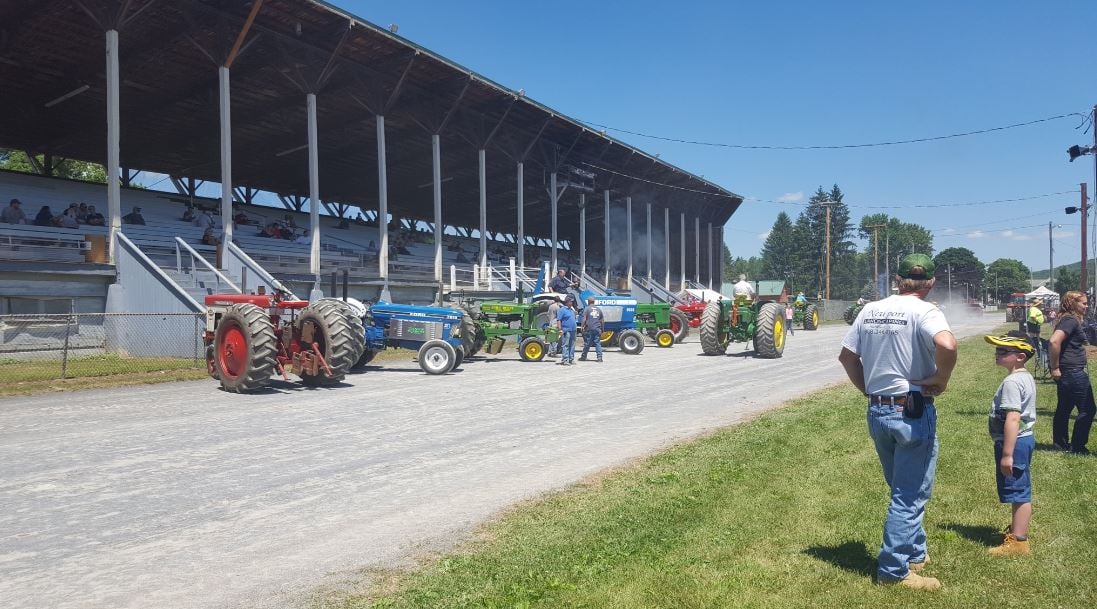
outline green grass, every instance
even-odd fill
[[[70,357],[65,368],[65,379],[61,380],[62,360],[30,360],[0,359],[0,377],[6,381],[0,387],[0,396],[30,394],[49,391],[83,389],[97,387],[164,382],[179,380],[190,380],[206,377],[204,359],[156,357],[122,357],[107,354],[103,355]]]
[[[483,529],[474,542],[447,556],[429,559],[416,572],[364,572],[355,587],[372,591],[358,596],[331,593],[315,602],[325,608],[574,607],[605,608],[775,608],[986,607],[1069,608],[1092,606],[1097,585],[1097,459],[1038,450],[1034,462],[1033,557],[994,560],[985,553],[1009,519],[1009,508],[996,502],[992,446],[985,429],[988,404],[1005,371],[993,366],[992,349],[978,338],[962,342],[959,367],[948,392],[939,402],[940,461],[936,485],[926,521],[932,561],[926,572],[943,580],[946,589],[935,595],[875,586],[871,581],[888,494],[866,431],[864,400],[849,387],[824,390],[751,422],[653,457],[640,464],[517,508]],[[1038,445],[1049,444],[1054,385],[1039,386]]]

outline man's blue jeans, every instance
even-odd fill
[[[891,582],[907,577],[909,562],[923,562],[927,555],[927,539],[923,524],[925,507],[930,497],[934,480],[938,451],[936,432],[936,412],[933,405],[927,404],[920,420],[903,417],[902,408],[888,404],[869,406],[867,418],[869,431],[874,441],[885,479],[891,489],[891,494],[878,561],[878,581]]]
[[[560,339],[562,346],[561,362],[574,362],[575,330],[566,330],[563,331]]]
[[[601,340],[601,330],[595,330],[591,331],[589,330],[583,333],[584,341],[584,345],[581,356],[581,359],[585,359],[590,348],[594,346],[598,361],[603,359]]]

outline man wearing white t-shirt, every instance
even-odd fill
[[[937,579],[919,575],[928,560],[923,518],[934,480],[938,450],[934,397],[944,392],[956,362],[956,341],[941,310],[924,299],[934,285],[935,263],[925,254],[911,254],[903,259],[898,270],[899,294],[866,305],[844,338],[839,359],[852,383],[868,397],[868,425],[891,495],[877,567],[877,581],[881,584],[899,584],[912,589],[933,591],[942,587]]]

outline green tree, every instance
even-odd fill
[[[1080,272],[1064,266],[1059,268],[1055,278],[1054,288],[1062,297],[1069,291],[1077,291],[1080,287]]]
[[[1016,292],[1027,293],[1030,289],[1029,279],[1031,270],[1020,260],[1000,258],[988,265],[985,276],[986,280],[986,285],[990,288],[994,298],[999,302],[1005,302],[1009,300],[1009,294]]]
[[[102,183],[106,183],[106,173],[104,167],[100,164],[72,159],[54,157],[52,161],[52,172],[44,172],[56,177]],[[43,173],[39,168],[44,170],[48,167],[45,155],[34,155],[34,163],[24,150],[0,149],[0,169],[29,173]]]
[[[762,252],[762,274],[764,279],[784,279],[792,282],[794,268],[796,264],[796,246],[792,222],[789,216],[783,210],[778,215],[766,239]],[[797,287],[794,282],[792,289]]]
[[[807,293],[825,292],[827,247],[827,209],[830,208],[830,244],[831,296],[835,298],[856,298],[864,281],[864,276],[857,277],[859,273],[856,262],[856,249],[852,239],[853,233],[848,206],[843,203],[844,194],[836,183],[830,191],[824,191],[820,186],[810,199],[807,208],[798,216],[794,231],[798,272],[793,274],[797,287],[803,286]]]
[[[951,285],[955,293],[962,294],[968,293],[981,294],[985,271],[985,266],[970,249],[959,247],[952,247],[941,251],[934,259],[936,267],[935,277],[939,288]]]

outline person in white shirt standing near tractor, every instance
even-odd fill
[[[945,391],[957,358],[956,341],[942,312],[924,299],[934,285],[935,263],[925,254],[911,254],[903,259],[898,270],[898,294],[866,305],[846,335],[839,358],[850,380],[868,399],[867,423],[891,494],[877,566],[877,582],[884,585],[895,584],[917,590],[933,591],[942,588],[939,580],[919,574],[928,562],[927,541],[923,520],[935,477],[938,449],[934,398]]]

